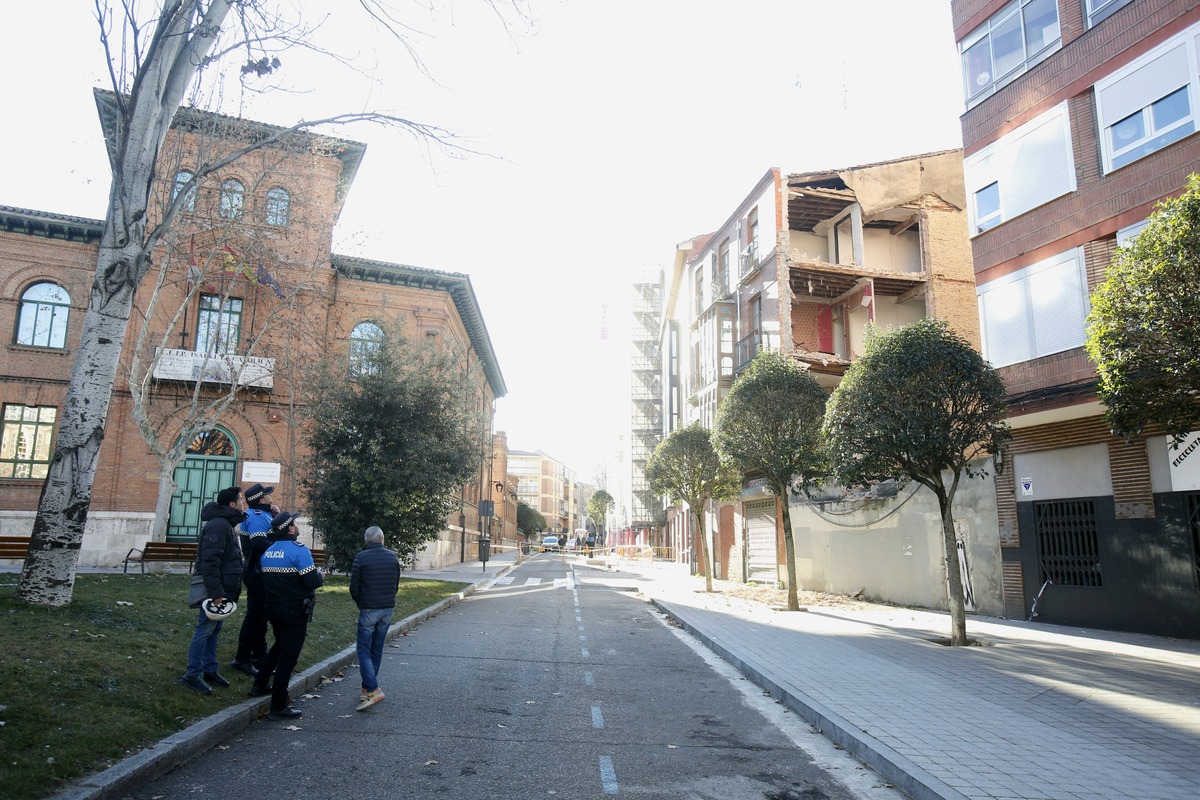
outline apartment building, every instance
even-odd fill
[[[280,128],[184,108],[176,117],[160,158],[152,215],[156,216],[183,191],[188,193],[170,234],[154,256],[163,278],[154,304],[156,273],[139,289],[115,385],[79,562],[81,566],[114,566],[149,539],[155,518],[166,516],[166,540],[194,542],[200,530],[199,509],[223,486],[260,482],[276,485],[275,501],[289,509],[305,509],[297,474],[305,454],[299,433],[295,382],[302,380],[302,365],[330,353],[347,352],[347,375],[364,365],[363,357],[384,344],[383,326],[398,325],[407,338],[461,354],[482,415],[507,391],[468,275],[345,256],[331,252],[333,228],[366,148],[353,141],[300,133],[235,162],[209,182],[192,182],[194,165],[252,138],[276,135]],[[102,221],[0,206],[0,329],[10,331],[0,369],[3,445],[0,449],[0,532],[28,536],[48,466],[95,273]],[[166,512],[156,512],[160,469],[134,422],[131,380],[146,381],[148,417],[166,437],[175,435],[194,394],[207,399],[226,391],[239,371],[241,388],[212,431],[197,436],[173,476],[177,485]],[[484,530],[478,502],[488,494],[483,471],[462,490],[460,507],[448,519],[442,535],[419,559],[424,566],[459,560],[465,533]],[[101,136],[113,122],[111,93],[97,92]],[[148,375],[130,373],[135,356],[153,365]]]
[[[534,451],[508,450],[508,473],[516,480],[516,493],[519,500],[540,513],[544,517],[548,532],[572,534],[576,527],[583,527],[575,498],[575,473],[562,463],[540,450]]]
[[[1096,374],[1083,349],[1090,294],[1102,280],[1116,248],[1135,235],[1160,200],[1181,192],[1200,159],[1200,137],[1194,136],[1200,100],[1200,4],[1193,0],[952,0],[954,33],[962,55],[964,166],[983,353],[1003,374],[1009,395],[1014,439],[997,486],[1006,615],[1050,622],[1200,637],[1200,481],[1176,467],[1169,440],[1153,431],[1127,440],[1111,436],[1095,394]]]
[[[698,421],[709,427],[738,373],[763,349],[777,349],[794,357],[831,391],[862,350],[867,325],[896,328],[928,316],[944,319],[967,340],[978,345],[979,331],[965,211],[961,152],[954,149],[843,169],[791,174],[769,169],[716,231],[678,245],[666,302],[663,351],[669,353],[663,383],[673,388],[666,402],[665,429]],[[934,499],[909,491],[901,497],[864,502],[828,498],[820,504],[791,500],[798,577],[803,589],[854,593],[935,607],[943,605],[941,532]],[[738,503],[710,509],[706,528],[713,532],[714,571],[719,577],[774,582],[786,579],[778,500],[757,482],[749,483]],[[984,479],[963,489],[956,509],[962,530],[962,558],[971,564],[977,607],[1000,608],[994,491]],[[700,560],[687,513],[672,510],[666,524],[672,540],[687,542],[693,564]]]

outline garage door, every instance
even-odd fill
[[[775,514],[776,504],[775,499],[745,503],[744,510],[746,523],[747,549],[747,580],[771,584],[778,582],[778,575]]]

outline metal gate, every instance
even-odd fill
[[[236,446],[231,436],[220,428],[197,436],[188,449],[188,457],[175,469],[174,478],[178,488],[172,497],[166,535],[167,541],[197,541],[202,525],[199,515],[204,504],[215,499],[220,489],[239,484],[236,478]]]
[[[744,504],[747,550],[746,578],[751,581],[774,584],[779,581],[777,557],[776,500],[767,500],[748,502]]]

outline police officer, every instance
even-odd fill
[[[245,612],[240,631],[237,651],[231,667],[252,677],[257,677],[258,668],[262,666],[267,651],[266,636],[268,625],[265,608],[265,596],[262,584],[260,564],[261,555],[270,544],[270,532],[273,519],[278,510],[271,505],[270,496],[275,487],[255,483],[243,493],[247,504],[246,518],[241,524],[241,538],[242,552],[245,557],[243,580],[246,590]]]
[[[323,574],[318,570],[308,549],[296,541],[298,531],[295,521],[299,514],[281,512],[273,518],[270,536],[272,540],[260,558],[267,618],[275,638],[250,692],[251,697],[271,695],[269,719],[294,719],[303,715],[300,710],[290,707],[289,684],[305,639],[317,588],[323,584]]]

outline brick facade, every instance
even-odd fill
[[[154,267],[138,291],[117,377],[94,486],[86,540],[106,512],[136,520],[132,547],[144,542],[158,493],[159,465],[133,421],[134,398],[130,391],[130,365],[135,355],[151,360],[157,346],[191,350],[196,346],[199,297],[189,297],[189,268],[203,270],[200,293],[227,294],[243,302],[238,354],[275,359],[272,389],[245,387],[218,420],[237,446],[237,462],[279,463],[282,473],[273,499],[284,508],[304,510],[297,474],[304,453],[298,442],[296,397],[291,389],[303,366],[325,356],[345,358],[352,328],[363,321],[399,326],[406,338],[461,353],[478,392],[480,410],[487,415],[506,390],[467,276],[331,254],[332,230],[362,152],[361,144],[298,134],[278,148],[264,148],[196,187],[194,209],[180,214],[155,255]],[[19,346],[10,334],[0,371],[0,402],[62,408],[95,270],[99,221],[62,219],[50,213],[0,210],[0,328],[15,332],[22,291],[42,279],[64,286],[72,297],[66,349]],[[187,111],[165,144],[151,218],[160,219],[179,171],[238,145],[236,135],[263,129],[258,123],[214,117],[226,137],[210,137],[213,126],[189,128]],[[0,525],[6,533],[27,533],[40,495],[42,480],[0,480]],[[177,430],[194,385],[190,382],[152,381],[151,419],[164,431]],[[233,221],[220,214],[220,185],[233,177],[245,187],[243,213]],[[487,476],[482,472],[462,492],[466,529],[482,530],[477,507]],[[272,224],[265,211],[266,192],[279,186],[291,197],[287,225]],[[28,223],[73,230],[80,242],[22,227]],[[97,562],[120,563],[121,552],[93,553]],[[279,285],[279,293],[260,277],[260,268]],[[214,397],[215,385],[204,385],[200,394]],[[457,510],[446,525],[459,526]],[[156,303],[151,301],[162,271]]]

